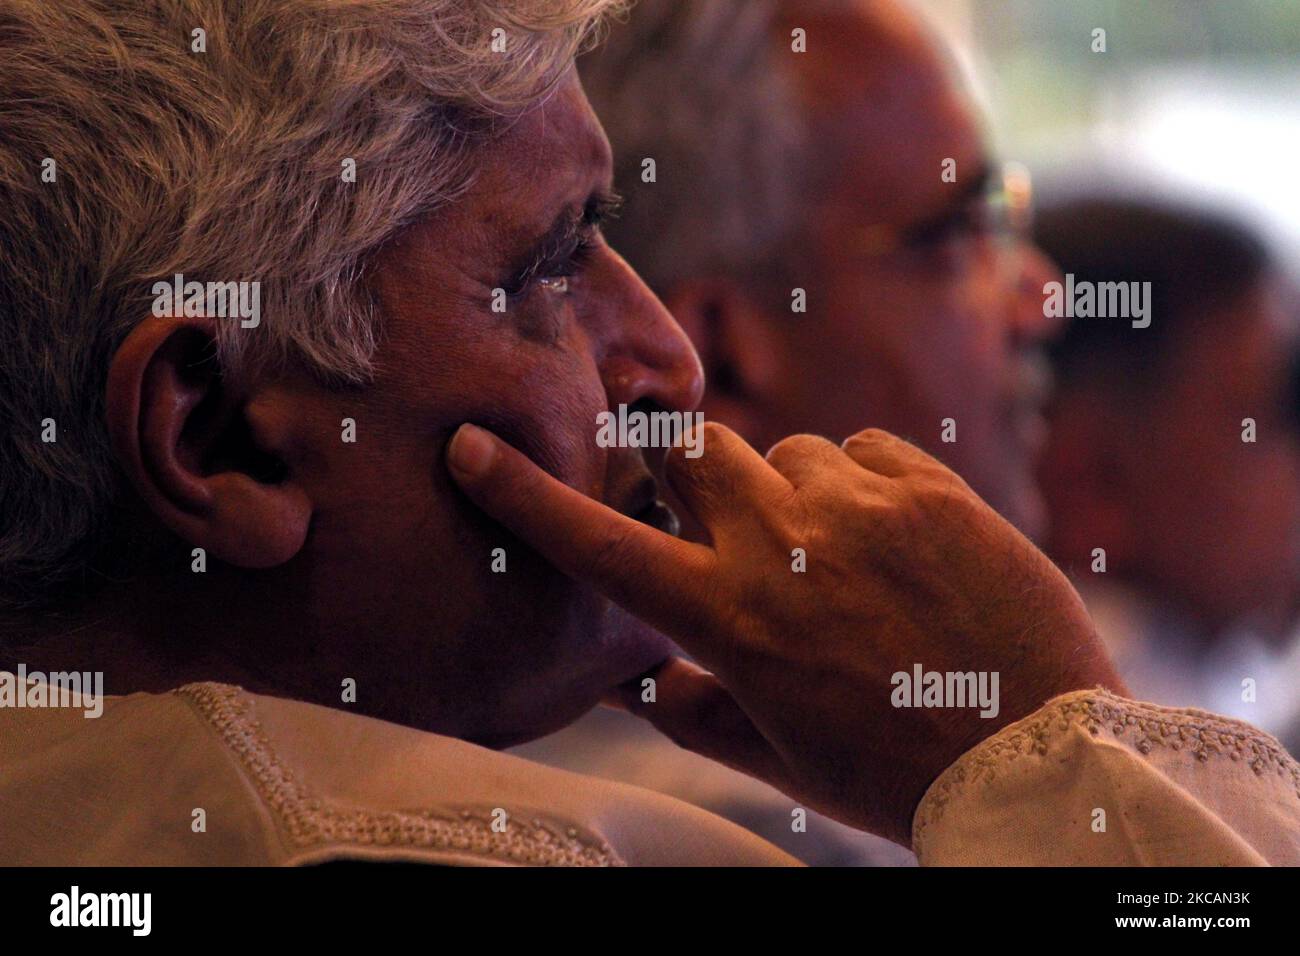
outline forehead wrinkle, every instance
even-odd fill
[[[587,134],[585,144],[575,144],[572,139],[555,142],[565,135],[561,123],[542,131],[542,138],[533,151],[546,157],[538,171],[545,184],[534,190],[527,187],[539,181],[537,177],[528,177],[523,185],[530,195],[545,194],[546,198],[517,217],[510,201],[520,188],[519,183],[501,182],[493,197],[500,211],[489,220],[505,219],[512,246],[527,244],[532,248],[558,241],[580,226],[582,211],[588,199],[610,181],[611,157],[610,146],[600,127],[594,121],[581,126]],[[564,154],[579,151],[582,159],[568,160]]]
[[[571,174],[571,179],[586,181],[591,170],[604,169],[612,164],[612,152],[607,139],[575,76],[574,79],[527,113],[513,131],[525,141],[535,162],[552,170]]]
[[[412,252],[412,246],[439,249],[436,258],[478,283],[489,278],[484,267],[495,271],[536,249],[540,239],[554,238],[553,228],[567,220],[580,220],[584,205],[591,196],[607,189],[611,179],[609,143],[575,81],[476,147],[473,181],[461,196],[406,231],[400,246]],[[404,256],[401,265],[420,273],[429,256]]]

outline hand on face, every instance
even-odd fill
[[[224,374],[212,360],[215,319],[153,316],[135,326],[116,354],[105,401],[115,453],[160,543],[155,586],[138,585],[146,612],[130,623],[159,645],[184,635],[186,648],[203,648],[203,667],[164,665],[155,686],[218,678],[265,692],[337,706],[343,677],[358,682],[357,711],[492,746],[505,746],[557,730],[597,704],[603,690],[665,659],[669,642],[638,621],[613,613],[604,597],[569,580],[465,501],[442,465],[443,448],[462,421],[490,427],[562,481],[630,516],[653,510],[654,482],[638,449],[599,447],[596,415],[621,405],[688,411],[699,402],[703,377],[690,343],[649,289],[601,238],[599,224],[610,198],[610,147],[572,75],[553,94],[476,145],[473,183],[458,197],[395,234],[371,261],[365,284],[384,320],[365,388],[331,388],[296,363],[248,375]],[[152,663],[113,654],[112,669],[133,683]],[[190,571],[190,548],[201,548],[211,565],[201,576]]]
[[[951,471],[913,446],[877,429],[863,432],[838,445],[809,435],[794,436],[775,445],[764,459],[722,425],[707,424],[700,458],[669,455],[667,473],[677,493],[711,535],[712,546],[684,542],[631,520],[555,480],[514,449],[481,429],[463,428],[449,447],[449,469],[471,499],[565,572],[590,584],[675,639],[710,671],[678,659],[658,667],[655,703],[641,703],[639,684],[629,687],[625,702],[682,745],[762,778],[831,816],[906,844],[914,808],[935,776],[975,743],[1065,691],[1102,684],[1122,690],[1076,594],[1058,570]],[[938,672],[1000,672],[1001,701],[996,718],[982,719],[977,708],[901,709],[891,705],[892,675],[917,665]],[[797,571],[795,549],[803,549],[807,570]]]

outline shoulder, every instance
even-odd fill
[[[21,832],[53,841],[45,850],[25,836],[20,862],[172,864],[300,864],[339,859],[401,860],[453,865],[786,864],[794,861],[765,841],[696,807],[638,788],[561,771],[453,739],[318,705],[253,694],[229,685],[202,682],[164,694],[110,698],[98,721],[68,714],[42,717],[22,773],[0,785],[0,820],[24,819]],[[42,807],[76,807],[76,819],[44,817]],[[68,790],[101,792],[103,801],[67,800]],[[19,758],[0,747],[0,765]],[[200,810],[205,829],[196,830]]]

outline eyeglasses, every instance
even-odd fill
[[[868,257],[881,256],[903,251],[925,252],[961,240],[992,241],[1003,251],[1013,251],[1030,238],[1032,226],[1033,185],[1029,170],[1020,162],[1004,162],[990,175],[983,189],[961,206],[931,221],[902,227],[884,223],[861,227],[854,248],[855,254]]]

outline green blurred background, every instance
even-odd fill
[[[1137,192],[1182,191],[1249,210],[1295,254],[1300,254],[1300,0],[916,0],[961,49],[990,110],[995,141],[1004,157],[1024,160],[1053,195],[1085,186],[1096,178]],[[1106,30],[1106,53],[1092,53],[1093,29]]]

